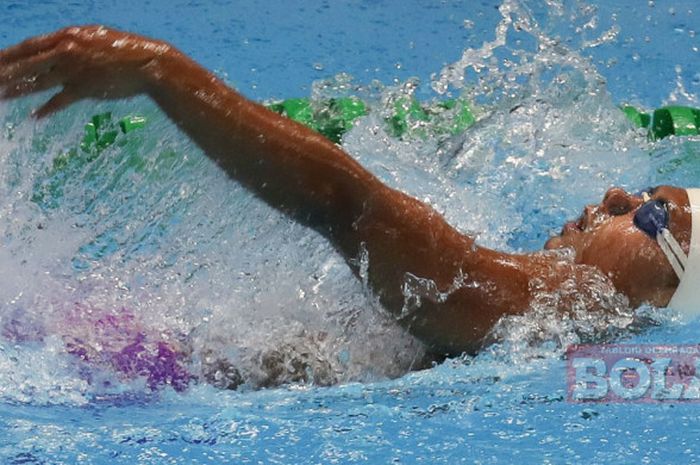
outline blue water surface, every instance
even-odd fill
[[[432,368],[392,378],[385,373],[361,375],[329,388],[304,383],[261,390],[225,391],[201,382],[182,392],[128,387],[102,392],[85,387],[79,368],[49,340],[44,346],[17,345],[0,338],[0,374],[6,385],[0,391],[0,464],[159,464],[494,463],[700,463],[700,411],[697,404],[575,404],[566,401],[566,362],[553,341],[495,346],[477,356],[452,359]],[[588,114],[585,105],[589,75],[573,72],[567,85],[542,77],[543,87],[533,86],[515,97],[520,107],[534,109],[520,118],[516,107],[484,120],[476,129],[484,155],[469,165],[461,154],[447,161],[446,175],[436,175],[420,161],[422,141],[407,145],[362,138],[371,121],[349,136],[344,146],[382,178],[440,206],[434,196],[451,192],[446,185],[466,188],[472,204],[460,207],[461,193],[443,204],[447,216],[466,229],[493,228],[481,237],[487,243],[517,250],[535,248],[555,225],[575,215],[586,202],[597,200],[610,182],[631,188],[658,182],[690,184],[697,180],[699,166],[686,160],[700,152],[696,138],[650,143],[614,111],[618,103],[629,102],[648,109],[671,103],[697,105],[700,74],[696,67],[700,8],[691,0],[664,2],[627,0],[612,2],[503,2],[522,5],[553,39],[585,56],[601,84]],[[484,1],[270,1],[266,2],[198,1],[39,2],[0,0],[0,46],[5,47],[29,36],[72,24],[101,23],[170,41],[255,100],[310,95],[313,82],[347,72],[360,85],[399,86],[413,76],[420,80],[415,95],[424,101],[437,97],[431,82],[446,65],[458,61],[465,50],[493,40],[501,3]],[[226,229],[228,223],[203,208],[187,210],[187,194],[207,192],[207,184],[228,186],[220,173],[202,161],[180,135],[179,151],[195,153],[181,164],[158,158],[161,169],[186,170],[188,183],[166,175],[153,181],[154,187],[132,187],[123,179],[101,194],[108,204],[85,208],[96,215],[106,208],[125,215],[125,223],[109,224],[86,243],[76,245],[76,257],[64,267],[76,282],[84,282],[92,263],[115,255],[123,243],[133,246],[123,260],[133,262],[160,255],[169,260],[163,237],[189,223]],[[282,221],[230,187],[253,214],[238,226],[251,228],[248,246],[262,250],[235,259],[272,262],[271,299],[282,308],[295,292],[273,292],[305,274],[274,263],[275,251],[298,248],[300,255],[330,254],[328,246],[289,225],[289,243],[278,244]],[[699,321],[684,322],[653,308],[655,324],[640,331],[622,331],[618,342],[696,344]],[[541,146],[517,132],[550,121],[531,116],[544,100],[549,115],[583,112],[581,118],[551,134],[543,133]],[[119,201],[133,207],[151,188],[160,198],[149,202],[169,214],[144,226],[136,246],[126,237],[130,215],[134,224],[149,215],[136,209],[118,211]],[[493,56],[501,65],[507,51],[536,49],[536,39],[512,30],[507,47]],[[194,276],[197,262],[221,253],[198,244],[194,233],[190,254],[171,259],[190,259]],[[5,104],[5,113],[25,115],[36,100]],[[155,130],[141,142],[151,148],[166,144]],[[81,125],[66,123],[65,144],[75,140]],[[154,112],[143,100],[118,106]],[[7,244],[24,233],[20,224],[3,238]],[[610,30],[615,38],[581,48]],[[154,116],[168,140],[176,131]],[[92,110],[81,106],[70,118],[79,121]],[[225,206],[227,199],[212,198],[210,210]],[[3,172],[5,187],[22,182]],[[351,284],[346,296],[362,292],[361,284]],[[397,158],[371,157],[385,148]],[[508,158],[521,153],[528,169]],[[212,285],[211,300],[216,308],[219,287]],[[561,172],[573,173],[574,182],[560,181]],[[559,158],[583,152],[556,168]],[[35,148],[45,140],[38,136],[26,144]],[[393,161],[402,165],[396,174],[387,165]],[[18,166],[38,160],[29,153]],[[80,213],[70,221],[89,223]],[[145,283],[157,273],[138,275]],[[311,258],[313,264],[325,264],[324,258]],[[248,277],[232,276],[231,281],[244,282]],[[14,272],[5,266],[3,281]],[[335,280],[350,279],[341,270]],[[2,302],[4,313],[15,303]],[[595,123],[583,118],[596,112]],[[479,216],[486,210],[495,220]],[[159,289],[169,293],[165,280]]]
[[[10,0],[2,3],[3,26],[0,30],[0,46],[11,45],[27,37],[75,24],[104,24],[168,40],[209,68],[223,72],[243,92],[253,99],[282,98],[308,94],[310,82],[346,71],[367,84],[374,78],[386,83],[413,76],[426,80],[444,65],[455,61],[467,46],[478,46],[490,37],[499,18],[497,1],[384,2],[362,1],[329,1],[289,2],[274,0],[265,3],[226,1],[176,1],[172,2],[127,0],[119,2],[38,2]],[[589,50],[597,63],[611,70],[605,74],[609,90],[617,100],[638,100],[650,106],[657,106],[664,100],[678,73],[692,86],[700,86],[700,76],[693,65],[698,55],[696,35],[698,8],[691,0],[663,2],[624,1],[591,3],[598,11],[597,31],[606,30],[614,21],[623,32],[619,41]],[[565,43],[579,25],[564,23],[556,27]],[[544,20],[546,8],[535,5],[533,11]]]

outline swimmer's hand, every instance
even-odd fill
[[[154,76],[152,68],[159,57],[168,54],[180,54],[176,49],[164,42],[99,26],[68,27],[53,33],[32,38],[10,48],[0,51],[0,99],[19,97],[61,86],[61,90],[36,111],[34,115],[40,118],[60,110],[83,98],[112,99],[127,97],[146,92],[150,78]]]

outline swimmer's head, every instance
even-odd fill
[[[652,233],[638,221],[635,225],[635,216],[648,200],[656,201],[668,212],[666,228],[686,255],[689,251],[691,235],[691,211],[686,190],[669,186],[662,186],[646,191],[645,196],[629,194],[622,189],[614,188],[608,191],[600,204],[587,206],[579,219],[564,226],[560,235],[552,238],[545,245],[546,249],[563,248],[567,247],[575,250],[575,262],[596,266],[609,277],[617,289],[626,295],[634,307],[645,302],[658,306],[667,306],[680,282],[670,262]]]

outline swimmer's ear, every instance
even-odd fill
[[[43,105],[32,113],[35,118],[40,119],[50,115],[63,109],[80,99],[81,97],[67,88],[65,88],[57,93]]]

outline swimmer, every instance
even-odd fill
[[[590,312],[609,311],[587,288],[591,282],[606,282],[626,297],[633,308],[645,303],[666,307],[672,298],[684,306],[700,273],[691,273],[694,264],[691,248],[691,202],[696,205],[692,191],[665,185],[634,196],[617,187],[609,190],[600,204],[587,206],[578,220],[566,224],[559,235],[547,241],[544,253],[510,254],[475,245],[474,239],[457,231],[429,206],[382,183],[335,144],[324,137],[249,100],[168,43],[99,26],[70,27],[48,35],[35,37],[0,52],[0,98],[11,99],[61,86],[60,90],[34,113],[42,119],[82,99],[120,99],[145,93],[229,175],[274,208],[323,235],[336,249],[359,278],[361,272],[378,299],[408,331],[423,341],[433,353],[448,355],[478,351],[486,342],[490,331],[502,316],[526,313],[538,292],[560,293],[556,305],[563,311],[582,303]],[[360,265],[362,255],[368,258],[366,276]],[[571,259],[565,259],[561,249],[569,249]],[[686,280],[680,280],[687,266]]]

